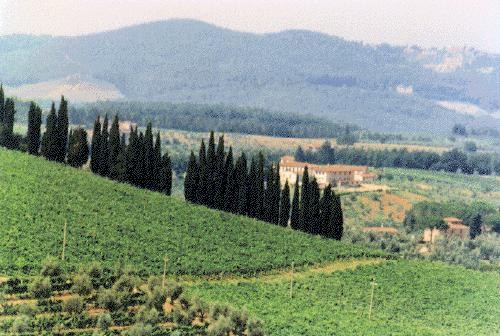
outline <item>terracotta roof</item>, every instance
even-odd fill
[[[363,227],[363,232],[376,232],[385,233],[389,233],[394,234],[392,233],[396,233],[399,231],[395,228],[391,227],[365,227],[364,229]]]
[[[296,167],[303,168],[307,166],[309,170],[313,170],[321,172],[329,172],[352,171],[363,171],[363,172],[367,171],[368,167],[366,166],[341,165],[317,165],[304,162],[300,162],[293,160],[289,161],[289,157],[282,157],[280,164],[280,168],[291,167]]]

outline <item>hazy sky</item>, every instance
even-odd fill
[[[287,1],[259,0],[198,0],[145,0],[141,1],[119,0],[0,0],[0,35],[15,33],[49,34],[56,35],[78,35],[112,29],[133,24],[171,18],[194,18],[232,29],[254,32],[271,32],[289,29],[309,29],[343,37],[350,40],[358,40],[371,43],[416,44],[423,46],[471,46],[484,50],[500,53],[500,0],[291,0]]]

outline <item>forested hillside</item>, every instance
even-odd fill
[[[220,103],[242,106],[253,106],[281,111],[320,115],[335,121],[345,121],[377,130],[432,132],[448,132],[455,121],[471,126],[498,127],[499,121],[492,116],[499,108],[499,57],[474,50],[464,50],[456,55],[446,50],[425,50],[414,47],[408,48],[385,45],[372,46],[308,31],[289,31],[261,35],[231,31],[200,22],[188,20],[172,20],[134,26],[113,31],[78,37],[58,37],[8,36],[0,38],[0,80],[9,86],[8,94],[27,92],[36,97],[34,88],[15,89],[27,84],[42,83],[53,88],[58,79],[65,85],[54,87],[59,90],[78,87],[73,78],[80,78],[82,87],[101,88],[106,92],[110,86],[117,89],[109,98],[123,97],[127,99],[200,103]],[[475,115],[453,112],[455,102],[472,104],[478,108]],[[447,59],[457,57],[463,61],[454,69],[442,69],[439,65]],[[96,99],[102,99],[103,95],[96,94]]]

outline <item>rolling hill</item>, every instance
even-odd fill
[[[170,20],[145,24],[79,37],[60,37],[15,35],[0,37],[0,80],[10,88],[7,94],[26,91],[28,86],[31,95],[40,96],[54,93],[54,87],[64,88],[67,78],[81,78],[83,94],[74,90],[72,100],[78,100],[80,95],[87,99],[89,87],[94,89],[95,99],[122,97],[129,100],[143,100],[200,103],[218,103],[241,106],[251,106],[288,112],[314,114],[382,131],[427,132],[448,133],[454,123],[458,122],[475,127],[486,126],[499,129],[500,125],[497,112],[500,108],[500,57],[471,49],[455,50],[380,45],[374,46],[309,31],[289,31],[267,34],[256,34],[236,32],[194,20]]]
[[[64,225],[66,221],[68,236],[66,254],[66,262],[70,269],[82,263],[96,260],[111,267],[121,264],[129,265],[145,274],[161,274],[165,255],[169,258],[169,274],[211,275],[225,273],[249,274],[287,266],[292,262],[301,265],[352,257],[388,256],[382,252],[369,250],[358,246],[312,236],[254,220],[186,203],[182,200],[111,181],[92,174],[21,153],[0,149],[0,252],[0,274],[10,274],[14,272],[32,273],[39,267],[40,261],[48,255],[61,255]]]

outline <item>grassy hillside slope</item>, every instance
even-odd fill
[[[118,183],[81,171],[21,153],[0,149],[0,274],[18,271],[32,272],[47,255],[61,255],[64,223],[68,225],[68,236],[66,254],[68,266],[74,266],[82,262],[97,260],[109,266],[122,262],[146,273],[161,273],[164,255],[169,258],[168,273],[190,274],[251,273],[289,265],[293,261],[298,265],[349,257],[376,256],[382,254],[356,246],[311,236],[254,220],[189,204],[181,200]]]
[[[188,291],[211,301],[220,301],[247,308],[251,314],[263,319],[270,335],[286,336],[311,335],[320,336],[325,335],[493,335],[498,333],[498,321],[497,317],[500,313],[500,304],[495,294],[500,283],[500,279],[497,273],[483,273],[437,263],[410,261],[389,261],[380,264],[331,273],[326,272],[295,277],[294,296],[290,299],[290,276],[285,276],[280,280],[269,281],[262,279],[212,283],[204,282],[190,288]],[[376,281],[371,319],[368,318],[372,279]]]

